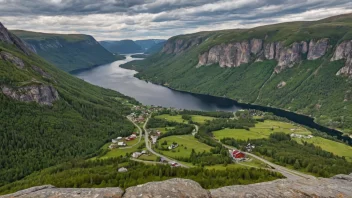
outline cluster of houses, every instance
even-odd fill
[[[136,159],[140,157],[141,155],[146,154],[147,154],[147,151],[144,150],[140,152],[136,152],[132,153],[132,157]]]
[[[292,137],[290,138],[300,138],[309,139],[315,137],[311,135],[304,135],[292,133],[290,136]]]
[[[126,141],[130,141],[136,139],[137,137],[136,133],[134,133],[129,136],[124,138],[122,137],[117,137],[116,139],[112,139],[112,144],[109,145],[109,149],[115,149],[113,148],[123,147],[127,146]]]
[[[248,152],[252,152],[255,147],[256,146],[250,143],[248,143],[246,147],[246,151]]]
[[[229,153],[232,158],[237,161],[243,161],[246,157],[245,153],[242,152],[238,150],[229,150]]]
[[[148,131],[148,132],[151,136],[150,135],[152,142],[152,144],[156,144],[157,140],[162,133],[158,130],[151,129],[151,130]]]

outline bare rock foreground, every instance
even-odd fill
[[[348,175],[337,175],[331,178],[323,178],[294,180],[282,179],[269,182],[247,185],[238,185],[230,186],[209,190],[203,189],[198,183],[191,180],[177,178],[159,182],[151,182],[133,187],[128,188],[124,191],[118,187],[114,188],[57,188],[50,185],[34,187],[11,194],[2,196],[0,198],[79,198],[77,197],[86,198],[231,198],[266,198],[264,197],[279,198],[283,197],[286,198],[330,197],[337,197],[342,198],[352,197],[352,174]]]

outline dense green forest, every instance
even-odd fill
[[[352,38],[351,14],[313,22],[295,22],[264,26],[251,29],[240,29],[205,32],[176,36],[168,40],[171,46],[176,39],[186,44],[194,41],[203,40],[200,44],[192,47],[183,52],[167,54],[162,52],[151,56],[141,61],[133,61],[121,66],[139,71],[136,77],[170,87],[174,89],[229,98],[242,102],[275,107],[314,117],[316,122],[329,127],[341,129],[348,133],[352,132],[352,100],[350,100],[352,81],[348,78],[335,75],[344,65],[344,61],[330,61],[336,45],[342,41]],[[221,67],[217,64],[197,67],[199,61],[198,57],[203,52],[207,50],[212,46],[220,44],[246,40],[251,38],[264,39],[264,43],[269,42],[284,41],[286,46],[296,42],[307,41],[314,39],[329,38],[329,47],[325,56],[316,60],[307,60],[303,57],[301,62],[277,74],[272,72],[277,65],[277,60],[254,61],[247,64],[243,64],[238,67]],[[282,82],[286,82],[284,87],[277,86]]]
[[[34,102],[29,103],[21,102],[11,99],[0,91],[0,186],[20,179],[35,171],[76,158],[82,158],[94,156],[101,146],[112,138],[127,135],[133,132],[134,126],[124,117],[131,112],[129,104],[139,104],[135,100],[114,91],[91,85],[56,68],[34,54],[25,55],[13,45],[0,42],[0,52],[5,51],[19,58],[24,64],[23,70],[17,67],[11,62],[0,59],[0,87],[5,86],[16,88],[41,85],[51,85],[58,91],[59,100],[55,101],[52,106],[40,105]],[[33,64],[47,74],[42,75],[33,69]]]
[[[80,34],[51,34],[45,33],[24,31],[20,30],[12,31],[12,32],[19,37],[29,44],[34,50],[40,56],[64,71],[71,72],[75,70],[91,68],[91,67],[108,63],[118,60],[125,59],[120,56],[115,56],[99,44],[92,36]]]
[[[245,149],[245,146],[249,143],[257,146],[254,150],[255,153],[269,157],[273,162],[284,166],[293,167],[293,168],[301,171],[305,171],[321,177],[329,177],[333,176],[337,174],[348,174],[352,172],[352,163],[346,161],[345,157],[339,157],[329,152],[323,150],[319,147],[315,146],[312,144],[303,141],[303,144],[300,144],[293,140],[291,138],[288,134],[282,133],[272,133],[269,139],[264,139],[250,140],[246,141],[236,140],[232,138],[225,138],[221,140],[222,143],[233,146],[239,148]]]
[[[127,158],[111,158],[106,160],[87,161],[81,160],[77,160],[46,169],[42,171],[34,173],[24,179],[2,187],[0,187],[0,194],[6,194],[30,187],[47,184],[51,184],[57,187],[93,188],[96,187],[120,187],[124,189],[136,185],[152,181],[160,181],[176,177],[191,179],[200,183],[201,186],[208,189],[212,188],[216,188],[229,185],[257,183],[257,182],[268,181],[283,177],[280,173],[272,172],[267,170],[251,168],[241,168],[221,170],[210,170],[202,168],[190,168],[188,169],[180,167],[176,168],[165,165],[147,165],[128,160]],[[122,173],[118,172],[119,167],[126,167],[129,171]]]

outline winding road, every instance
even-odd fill
[[[149,141],[149,136],[148,132],[146,128],[146,126],[148,122],[150,117],[149,116],[143,126],[143,129],[145,133],[145,143],[146,147],[149,151],[151,153],[155,155],[165,159],[166,161],[171,162],[175,162],[180,165],[180,166],[185,168],[189,168],[189,166],[183,164],[178,161],[175,160],[167,157],[156,152],[152,149],[151,144]]]
[[[270,170],[279,172],[283,175],[288,179],[292,180],[303,179],[301,178],[308,179],[316,179],[316,177],[309,175],[293,170],[286,168],[268,161],[268,160],[265,159],[251,153],[246,152],[242,152],[244,153],[248,156],[252,156],[251,157],[261,161],[274,169],[270,169]],[[220,142],[222,145],[228,149],[235,149],[235,148],[224,144]]]

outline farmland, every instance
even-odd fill
[[[158,149],[154,149],[156,150],[164,155],[172,158],[179,157],[188,157],[191,155],[192,149],[194,149],[196,153],[205,151],[209,152],[212,147],[209,146],[205,144],[198,142],[197,139],[190,135],[179,135],[175,136],[172,136],[166,137],[157,142],[160,149],[161,145],[165,141],[167,142],[167,146],[171,145],[174,142],[178,143],[179,145],[180,146],[171,151],[162,151]]]
[[[182,115],[176,115],[162,114],[164,115],[160,115],[156,116],[156,118],[165,119],[169,121],[171,121],[181,123],[187,123],[187,120],[184,120],[182,117]],[[214,117],[198,115],[191,115],[192,121],[200,124],[204,124],[207,120],[211,120],[215,119]]]
[[[304,128],[300,126],[289,123],[277,121],[269,120],[265,120],[264,122],[260,122],[255,125],[256,126],[249,129],[250,130],[242,129],[230,129],[226,128],[218,131],[214,131],[213,134],[214,135],[216,139],[222,139],[226,137],[243,140],[251,139],[255,139],[268,138],[271,133],[277,132],[294,133],[298,134],[307,135],[311,134],[311,132]]]

